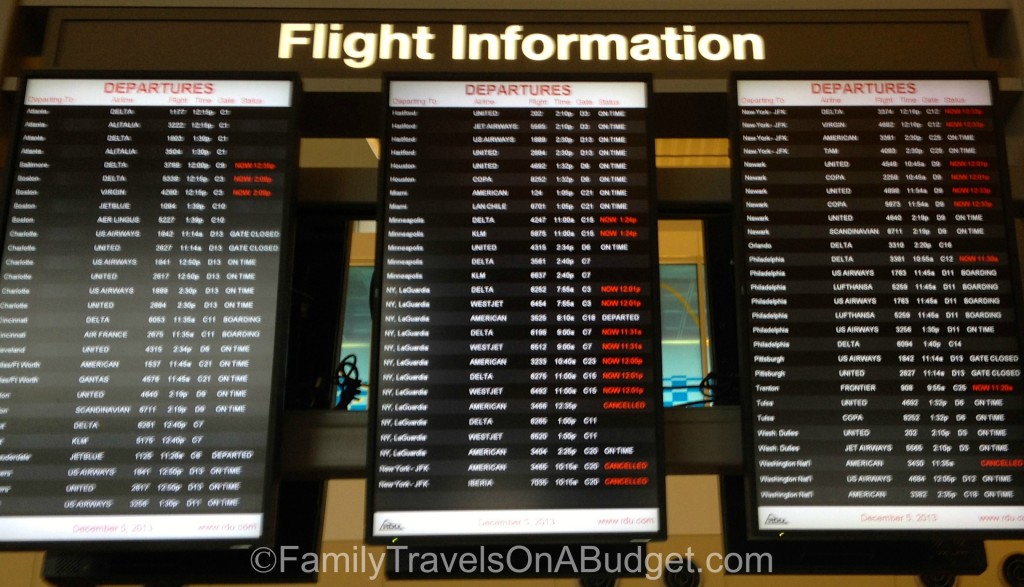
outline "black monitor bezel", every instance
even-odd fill
[[[1005,147],[1004,124],[1006,120],[1005,101],[1000,99],[998,77],[993,71],[855,71],[827,70],[813,71],[735,72],[730,76],[728,91],[728,125],[732,166],[730,175],[733,211],[733,248],[735,257],[734,272],[737,292],[746,292],[743,265],[738,260],[744,249],[740,186],[742,171],[735,163],[742,160],[741,149],[737,84],[741,81],[875,80],[906,80],[983,81],[988,84],[992,102],[998,178],[1005,211],[1012,210],[1007,155]],[[738,336],[740,400],[746,513],[747,532],[750,538],[783,541],[802,541],[806,544],[823,539],[845,541],[865,539],[900,540],[981,539],[1018,538],[1024,535],[1024,527],[1018,530],[950,529],[935,529],[890,530],[876,529],[852,530],[846,529],[802,530],[763,530],[758,527],[757,508],[758,502],[754,488],[755,466],[755,448],[753,404],[754,399],[750,381],[753,368],[747,347],[741,342],[747,340],[749,323],[742,295],[738,295],[736,301]],[[1017,247],[1013,246],[1015,230],[1012,214],[1006,213],[1004,219],[1008,245],[1007,256],[1011,279],[1011,294],[1016,309],[1020,347],[1024,350],[1024,293],[1021,286],[1021,273]]]
[[[367,453],[367,485],[364,540],[369,544],[392,544],[396,539],[375,535],[373,531],[373,492],[375,481],[377,418],[375,391],[380,371],[378,364],[380,337],[380,275],[384,244],[381,234],[386,225],[385,192],[388,170],[388,157],[385,141],[391,109],[388,98],[392,81],[487,82],[637,82],[645,84],[647,139],[649,153],[647,165],[650,225],[656,228],[658,215],[654,149],[654,135],[651,124],[653,117],[653,79],[647,74],[559,74],[432,73],[384,74],[382,86],[381,137],[382,141],[378,175],[377,219],[378,238],[376,244],[374,290],[371,294],[373,321],[371,360],[374,366],[370,395]],[[661,383],[660,379],[650,383],[657,396],[654,416],[656,420],[656,460],[659,473],[656,477],[659,507],[658,531],[641,535],[617,533],[601,534],[445,534],[402,537],[399,541],[414,546],[455,546],[485,543],[494,545],[513,544],[573,544],[642,542],[665,539],[667,535],[663,412]],[[651,266],[653,271],[658,272],[658,240],[652,236],[650,244]],[[660,320],[652,320],[652,339],[661,344]],[[654,353],[654,373],[661,374],[661,352]],[[651,294],[654,316],[660,315],[659,296]]]
[[[286,164],[281,216],[280,262],[278,268],[275,317],[274,356],[278,358],[271,368],[267,442],[264,448],[267,456],[262,479],[262,528],[259,537],[248,539],[215,539],[203,540],[195,537],[175,539],[69,540],[41,540],[9,541],[0,536],[0,550],[36,550],[54,547],[106,550],[120,550],[128,546],[135,551],[193,549],[199,547],[214,550],[272,544],[276,528],[278,454],[277,448],[284,404],[285,360],[287,353],[295,225],[295,200],[298,166],[299,136],[298,126],[302,87],[301,77],[292,72],[252,72],[125,70],[54,70],[28,72],[21,78],[14,109],[11,145],[7,155],[6,167],[0,175],[3,216],[0,221],[3,232],[0,241],[5,241],[18,151],[22,136],[21,123],[27,107],[25,100],[29,80],[101,80],[248,81],[287,82],[290,86],[290,105],[287,119],[289,152]]]

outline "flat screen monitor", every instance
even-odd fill
[[[271,530],[274,425],[282,371],[290,205],[295,149],[293,106],[297,85],[292,79],[238,79],[228,76],[64,72],[24,79],[6,184],[0,298],[0,544],[14,548],[80,543],[113,543],[133,546],[180,541],[190,547],[260,542]]]
[[[379,295],[368,473],[367,539],[373,542],[641,541],[664,535],[658,273],[651,137],[647,123],[648,83],[643,80],[474,79],[391,79],[386,83],[388,105],[382,153],[378,251]]]
[[[1024,383],[1021,376],[1020,286],[994,81],[976,74],[804,74],[738,75],[731,90],[733,178],[743,368],[745,437],[752,531],[763,536],[791,537],[827,533],[849,537],[914,533],[971,533],[981,536],[1011,535],[1024,530]]]

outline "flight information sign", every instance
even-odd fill
[[[737,231],[737,275],[742,288],[741,317],[745,356],[745,435],[757,531],[776,533],[800,531],[968,531],[994,533],[1024,530],[1024,444],[1019,287],[999,127],[989,78],[962,79],[842,77],[767,79],[743,75],[734,85],[733,165]]]
[[[295,138],[292,109],[294,81],[109,76],[95,75],[27,78],[9,171],[0,290],[0,541],[7,543],[189,541],[250,543],[268,533],[269,473],[282,353],[280,348],[286,237]]]
[[[652,178],[652,147],[647,125],[648,85],[642,81],[395,80],[389,82],[386,135],[382,148],[382,197],[379,245],[380,296],[369,482],[368,537],[372,540],[513,536],[516,540],[576,536],[578,540],[647,539],[664,534],[657,250]]]

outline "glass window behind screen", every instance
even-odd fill
[[[710,370],[706,291],[704,273],[703,226],[699,220],[660,220],[658,224],[661,283],[663,398],[665,407],[711,405],[700,384]],[[376,234],[374,221],[356,221],[353,227],[346,281],[346,287],[339,361],[341,368],[364,383],[355,399],[348,406],[349,410],[365,411],[367,407],[367,389],[365,382],[372,380],[370,356],[372,327],[369,301],[374,260]]]

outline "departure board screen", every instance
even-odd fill
[[[35,77],[25,80],[9,171],[0,296],[0,543],[188,541],[188,545],[254,542],[267,534],[272,433],[282,359],[279,322],[295,135],[292,121],[293,81],[281,80],[104,77]]]
[[[648,84],[642,81],[423,81],[390,79],[381,186],[383,190],[378,240],[381,284],[369,483],[368,534],[369,540],[486,537],[520,540],[575,536],[577,540],[646,539],[664,534],[657,250],[652,179],[652,147],[647,125]]]
[[[798,531],[968,531],[994,534],[1024,530],[1024,434],[1022,408],[1020,293],[999,129],[990,79],[853,78],[749,79],[735,80],[733,142],[734,190],[737,225],[737,271],[742,293],[747,453],[758,531],[777,534]]]

